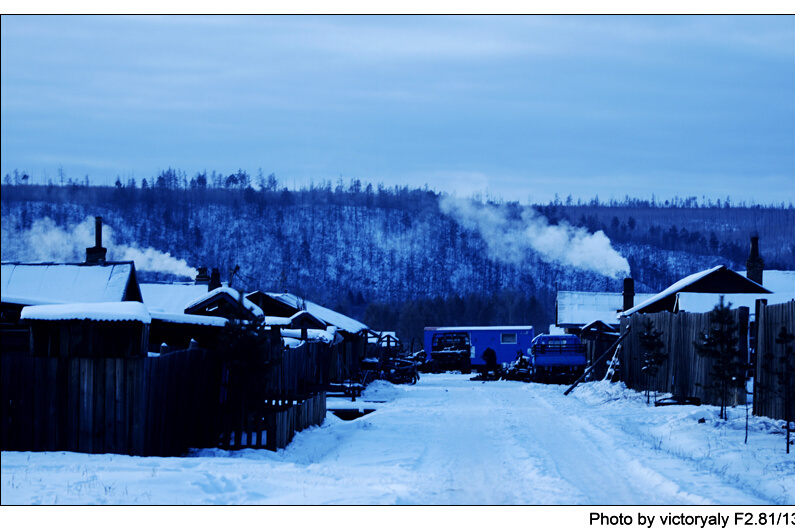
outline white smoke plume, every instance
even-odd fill
[[[58,227],[52,219],[46,217],[33,222],[30,229],[19,231],[12,231],[4,220],[2,234],[2,260],[7,261],[48,261],[66,263],[76,263],[85,261],[87,247],[93,247],[95,243],[95,222],[93,217],[89,217],[80,224],[65,228]],[[115,242],[112,228],[103,223],[102,230],[102,246],[108,249],[107,256],[108,261],[133,261],[137,270],[167,273],[194,278],[199,273],[196,269],[188,266],[185,260],[179,259],[150,247],[141,249],[134,245],[123,245]]]
[[[609,239],[601,230],[591,235],[586,229],[575,227],[563,222],[557,225],[550,225],[545,218],[530,207],[519,206],[518,216],[511,214],[508,208],[445,196],[439,201],[442,212],[451,216],[464,226],[478,231],[486,243],[492,259],[515,264],[521,262],[529,250],[536,252],[543,261],[595,272],[614,279],[630,276],[629,262],[613,248]]]

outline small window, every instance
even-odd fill
[[[504,344],[516,344],[517,342],[517,334],[515,333],[501,333],[501,343]]]

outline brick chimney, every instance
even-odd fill
[[[758,234],[755,233],[751,235],[751,244],[749,257],[746,262],[747,278],[761,285],[763,284],[763,278],[764,262],[759,253],[759,246],[758,242],[759,238]]]
[[[220,272],[218,268],[213,268],[208,286],[208,292],[221,287]]]
[[[624,312],[634,307],[634,298],[635,294],[634,285],[634,280],[631,278],[625,278],[623,281],[623,304],[622,308]]]
[[[93,247],[86,248],[86,264],[100,264],[106,261],[107,248],[102,247],[102,217],[97,216],[95,219],[95,246]]]
[[[211,279],[207,272],[207,267],[198,267],[198,273],[195,279],[195,285],[208,285]]]

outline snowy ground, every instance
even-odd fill
[[[1,504],[306,504],[537,505],[795,505],[795,449],[788,456],[778,422],[752,416],[748,444],[744,445],[745,408],[730,409],[730,422],[718,421],[716,407],[674,406],[656,408],[645,404],[645,397],[618,384],[587,382],[565,397],[565,386],[499,382],[475,382],[460,374],[426,375],[415,386],[395,386],[377,380],[354,405],[376,409],[374,413],[346,422],[329,413],[324,425],[299,433],[289,447],[276,453],[263,450],[199,450],[184,458],[155,458],[67,453],[2,452]]]

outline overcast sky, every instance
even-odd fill
[[[338,17],[1,17],[2,176],[16,169],[28,172],[35,182],[57,181],[59,165],[70,178],[108,184],[134,176],[138,182],[172,166],[193,175],[198,171],[274,173],[289,187],[356,178],[375,184],[424,186],[466,197],[478,191],[508,200],[547,201],[555,194],[584,198],[702,196],[769,203],[795,200],[795,17]]]

